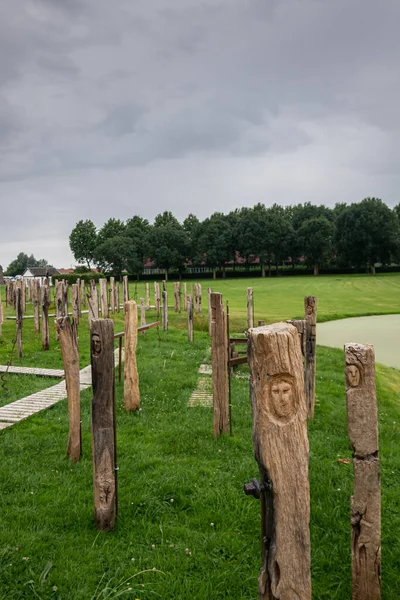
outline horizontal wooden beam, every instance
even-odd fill
[[[142,326],[138,327],[137,330],[139,332],[147,330],[155,327],[160,325],[160,321],[158,321]],[[114,335],[114,339],[124,337],[124,332],[120,332]]]
[[[247,363],[247,354],[246,356],[242,356],[230,359],[227,364],[231,367]]]

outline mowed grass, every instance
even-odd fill
[[[187,343],[186,315],[170,315],[170,330],[166,333],[154,329],[139,337],[138,356],[142,409],[134,415],[123,411],[123,386],[117,382],[117,428],[119,492],[119,516],[114,533],[97,533],[93,520],[93,502],[90,425],[90,389],[82,394],[83,459],[75,465],[65,457],[68,429],[67,401],[0,432],[2,508],[0,523],[0,598],[108,599],[120,597],[147,599],[252,599],[257,597],[257,577],[260,565],[260,518],[258,501],[243,495],[242,486],[258,474],[253,454],[248,380],[233,379],[233,436],[212,437],[212,408],[188,408],[188,400],[197,383],[199,363],[209,361],[209,343],[206,314],[198,317],[194,344]],[[317,347],[317,402],[315,418],[309,425],[313,599],[351,599],[351,568],[350,497],[352,493],[352,465],[338,462],[338,458],[351,458],[347,434],[342,351]],[[400,472],[400,372],[377,365],[377,374],[382,480],[382,567],[383,599],[400,598],[400,504],[398,483]],[[19,363],[61,367],[59,348],[52,332],[51,352],[43,352],[32,329],[24,325],[24,357]],[[223,292],[233,308],[237,302],[239,316],[233,319],[235,333],[245,327],[246,288],[262,280],[216,281],[226,286],[225,291],[213,284],[214,290]],[[280,314],[279,320],[302,315],[304,295],[319,291],[294,288],[285,295],[287,314]],[[82,367],[89,362],[89,336],[85,316],[78,331]],[[7,321],[3,326],[5,344],[16,326]],[[319,316],[326,314],[324,292],[319,298]],[[115,331],[122,330],[122,317],[116,316]],[[144,283],[137,286],[137,297],[143,296]],[[386,297],[388,313],[396,300]],[[147,321],[155,320],[155,311],[149,311]],[[7,354],[0,343],[1,363]],[[172,305],[172,288],[169,283],[169,304]],[[298,313],[290,313],[293,305],[299,305]],[[370,313],[376,310],[371,300]]]

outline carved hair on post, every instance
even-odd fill
[[[290,423],[297,414],[299,406],[299,401],[293,376],[287,373],[273,375],[269,377],[268,386],[267,409],[270,414],[271,420],[280,425]]]

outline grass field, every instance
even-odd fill
[[[82,394],[83,459],[74,465],[65,456],[68,428],[66,401],[0,433],[2,507],[0,522],[0,597],[15,600],[22,598],[87,600],[123,597],[141,599],[252,599],[257,597],[257,577],[260,564],[259,503],[243,494],[242,486],[258,473],[253,456],[248,382],[239,378],[233,381],[233,437],[224,436],[215,441],[212,435],[212,408],[188,408],[187,402],[196,384],[199,363],[209,360],[209,338],[205,331],[206,317],[198,318],[194,344],[188,345],[184,315],[171,315],[169,332],[151,331],[139,337],[138,356],[142,409],[136,414],[126,414],[123,409],[123,387],[117,383],[117,403],[119,486],[119,517],[115,533],[97,533],[93,523],[93,505],[90,430],[90,389]],[[350,498],[352,491],[352,466],[337,461],[351,456],[347,436],[342,351],[319,347],[317,354],[317,402],[315,419],[309,425],[313,599],[351,599],[350,518]],[[398,305],[400,277],[394,275],[377,277],[276,279],[209,282],[229,300],[235,332],[245,327],[246,287],[252,286],[255,292],[256,316],[269,322],[302,315],[304,294],[318,294],[320,320],[339,315],[400,312]],[[400,474],[400,371],[377,366],[377,379],[382,477],[382,567],[383,599],[391,600],[400,597],[400,503],[398,482]],[[33,322],[24,322],[24,359],[13,364],[61,367],[61,356],[53,335],[51,352],[43,352],[33,333]],[[5,362],[16,323],[5,321],[0,352],[1,365]],[[81,365],[89,363],[86,317],[80,327]],[[13,375],[7,378],[14,398],[32,387],[32,380],[18,388]],[[122,329],[121,315],[116,318],[116,331]],[[137,292],[143,296],[144,285],[140,282]],[[151,310],[147,321],[155,320]]]

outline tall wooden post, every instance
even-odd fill
[[[49,337],[49,319],[48,315],[50,303],[49,293],[49,289],[48,280],[46,279],[43,283],[41,290],[42,296],[41,300],[42,304],[42,344],[43,350],[49,350],[50,346]]]
[[[167,291],[166,283],[166,279],[165,279],[161,281],[163,282],[162,283],[163,291]]]
[[[3,313],[2,298],[2,289],[0,285],[0,337],[2,334],[2,326],[4,319]]]
[[[146,324],[146,308],[144,298],[140,298],[140,312],[141,322],[141,326],[145,326]],[[142,334],[143,336],[145,333],[145,331],[143,331]]]
[[[114,277],[110,277],[110,301],[111,313],[114,314],[115,314],[115,279]]]
[[[186,301],[187,308],[188,328],[188,341],[193,342],[194,335],[193,318],[193,299],[188,294]]]
[[[188,309],[188,305],[187,298],[188,298],[187,291],[187,285],[185,281],[183,284],[183,292],[184,304],[184,308],[183,306],[185,313]]]
[[[254,321],[253,302],[253,289],[251,288],[247,288],[247,328],[249,329],[254,327]]]
[[[195,309],[196,313],[201,313],[202,309],[202,291],[201,284],[195,284]]]
[[[148,311],[150,308],[150,284],[148,283],[145,284],[146,298],[146,305]]]
[[[65,307],[64,288],[62,280],[56,280],[55,295],[55,306],[56,320],[64,316],[65,316]],[[56,340],[59,340],[57,329],[56,331]]]
[[[92,446],[93,468],[94,498],[94,516],[97,528],[101,530],[113,530],[115,523],[116,499],[117,492],[116,469],[115,418],[114,360],[114,328],[112,319],[105,319],[93,319],[91,323],[91,359],[93,395],[91,416],[92,426]]]
[[[98,294],[96,284],[92,278],[90,281],[90,292],[88,296],[88,316],[89,328],[91,325],[91,320],[99,318],[99,313]]]
[[[351,500],[352,555],[352,600],[380,600],[381,596],[381,511],[380,488],[380,465],[378,447],[378,416],[376,396],[374,347],[352,343],[345,345],[346,402],[347,406],[348,433],[353,452],[354,482],[354,494]]]
[[[40,312],[39,308],[40,304],[40,300],[39,295],[40,291],[39,284],[39,280],[33,279],[31,283],[31,294],[33,306],[34,320],[34,328],[36,333],[40,332]]]
[[[212,316],[211,301],[211,297],[212,289],[210,286],[207,291],[208,295],[208,330],[210,337],[212,334]]]
[[[163,331],[167,331],[168,329],[168,296],[167,291],[164,290],[162,293],[162,302],[163,300],[162,307],[162,319]]]
[[[18,357],[22,359],[22,326],[23,322],[22,301],[22,289],[19,285],[16,290],[16,338],[18,353]]]
[[[308,418],[313,418],[314,414],[315,396],[316,366],[316,332],[317,310],[317,297],[312,296],[304,297],[305,309],[306,331],[306,353],[305,376],[305,388],[308,411]]]
[[[128,276],[124,275],[126,276],[123,276],[123,303],[127,302],[129,299],[129,291]]]
[[[161,311],[161,303],[160,286],[158,282],[156,283],[157,289],[156,295],[157,293],[156,300],[156,306],[157,316],[159,316]]]
[[[124,303],[124,324],[125,350],[124,373],[124,404],[125,410],[138,410],[140,406],[139,378],[137,368],[136,353],[138,332],[137,331],[137,306],[134,300]]]
[[[105,278],[101,278],[100,280],[99,278],[100,294],[100,304],[101,314],[102,318],[108,318],[109,314],[108,298],[107,285],[107,279]]]
[[[75,325],[77,326],[79,323],[80,304],[79,299],[79,288],[78,284],[72,284],[72,314]]]
[[[223,432],[228,432],[229,414],[228,368],[228,353],[226,329],[226,317],[223,305],[222,293],[211,293],[212,327],[212,371],[214,430],[214,435],[218,436]]]
[[[63,292],[64,307],[64,311],[63,315],[68,316],[69,298],[69,283],[64,278],[62,281],[63,288],[62,286]]]
[[[253,421],[253,445],[260,472],[262,547],[262,566],[258,580],[259,600],[311,600],[310,551],[310,500],[308,470],[309,448],[307,434],[307,409],[304,391],[303,364],[297,330],[289,324],[279,323],[269,326],[250,329],[248,343],[248,359],[250,371],[250,391]]]
[[[69,435],[67,447],[67,453],[73,461],[79,461],[81,456],[81,435],[80,402],[80,386],[79,357],[77,333],[77,321],[73,320],[71,324],[69,317],[63,317],[55,321],[56,328],[59,335],[60,346],[63,359],[68,402],[69,426]],[[77,284],[73,284],[72,291],[74,296],[74,287],[79,296],[79,289]]]
[[[86,307],[86,298],[85,287],[85,283],[84,279],[81,279],[80,284],[80,297],[81,307]]]
[[[114,300],[117,312],[119,313],[120,311],[120,284],[118,280],[115,284],[115,300]]]

